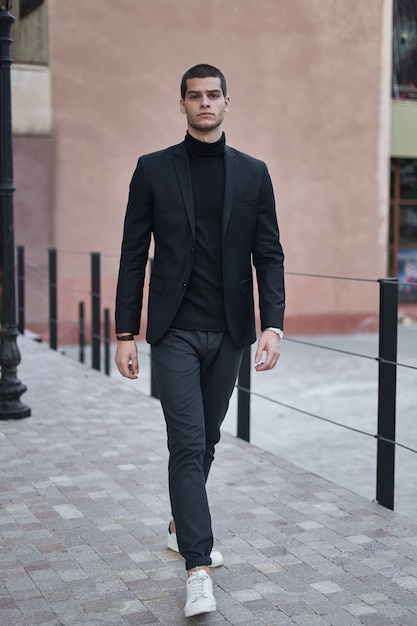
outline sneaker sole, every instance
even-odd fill
[[[203,608],[198,609],[197,607],[193,608],[185,609],[184,610],[185,617],[191,617],[197,615],[216,611],[217,603],[215,602]]]

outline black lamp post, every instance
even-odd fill
[[[11,5],[11,0],[0,0],[0,365],[1,369],[0,388],[0,420],[25,418],[30,416],[31,412],[29,407],[21,403],[20,396],[26,391],[26,387],[17,377],[17,367],[20,362],[20,355],[17,343],[15,288],[13,207],[13,194],[14,190],[11,113],[11,91],[10,68],[12,61],[10,51],[11,44],[10,31],[14,18],[10,13]]]

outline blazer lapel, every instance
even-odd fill
[[[225,191],[224,198],[223,221],[223,237],[225,234],[230,217],[237,183],[238,167],[238,160],[234,151],[227,146],[225,146]]]
[[[188,158],[184,142],[177,145],[177,148],[174,153],[174,163],[183,198],[185,208],[190,225],[193,237],[195,236],[195,216],[193,196],[191,184],[191,179],[190,175]]]

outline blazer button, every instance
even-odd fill
[[[187,287],[187,283],[183,283],[182,287],[183,289]]]
[[[194,248],[191,248],[190,251],[191,254],[195,253],[194,252]]]

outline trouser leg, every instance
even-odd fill
[[[220,437],[220,425],[224,417],[235,380],[239,357],[234,359],[232,368],[230,362],[225,362],[231,355],[228,339],[225,345],[227,349],[222,352],[223,338],[229,335],[191,331],[171,330],[152,348],[152,360],[157,387],[166,420],[169,452],[169,484],[172,512],[175,521],[179,548],[186,561],[186,569],[211,563],[210,554],[213,543],[210,514],[205,484],[214,453],[214,447]],[[226,380],[234,379],[226,384],[222,380],[220,369],[224,369]],[[214,364],[214,369],[219,369],[217,376],[211,371]],[[210,440],[206,447],[206,432]],[[237,367],[234,376],[229,372]]]
[[[205,427],[206,448],[204,458],[204,473],[206,482],[214,459],[215,447],[220,439],[221,433],[220,429],[225,417],[234,388],[242,357],[242,349],[236,347],[230,338],[229,333],[224,333],[219,349],[214,358],[207,368],[203,368],[201,374],[201,386],[203,399]]]

